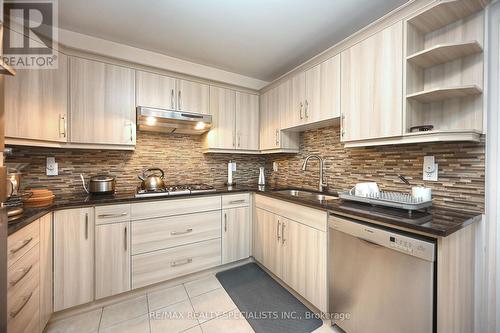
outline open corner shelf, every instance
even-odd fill
[[[465,85],[461,86],[442,88],[437,88],[423,91],[407,95],[407,98],[423,103],[428,103],[437,102],[449,99],[456,98],[478,95],[482,93],[482,89],[476,85]]]
[[[466,41],[468,42],[452,43],[440,44],[414,54],[407,57],[407,60],[423,68],[427,68],[471,55],[483,52],[482,46],[481,46],[478,41]]]
[[[487,0],[444,0],[420,14],[407,21],[423,33],[426,33],[437,30],[451,23],[471,15],[476,12],[483,9],[491,1]]]
[[[404,141],[411,143],[424,142],[447,141],[468,141],[479,142],[482,132],[474,129],[461,129],[459,130],[436,130],[421,132],[414,132],[412,133],[408,132],[404,134]]]

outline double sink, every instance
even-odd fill
[[[326,202],[339,199],[339,197],[335,196],[322,194],[320,193],[312,192],[301,190],[275,190],[277,191],[272,191],[275,193],[296,198],[310,201],[314,201],[322,203],[326,203]]]

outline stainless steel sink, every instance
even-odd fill
[[[321,194],[319,193],[312,192],[300,190],[278,190],[274,192],[276,193],[291,196],[303,199],[316,201],[323,202],[333,200],[338,200],[339,198],[335,196]]]

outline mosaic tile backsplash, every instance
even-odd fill
[[[331,191],[347,191],[357,182],[376,181],[384,191],[410,191],[409,187],[400,181],[397,175],[402,174],[414,185],[424,185],[432,188],[435,205],[482,213],[484,209],[485,167],[485,142],[473,143],[468,142],[420,144],[345,149],[340,142],[339,127],[328,127],[321,129],[308,131],[301,134],[301,152],[297,154],[256,156],[252,155],[202,154],[202,137],[198,136],[138,132],[136,151],[117,151],[15,147],[13,156],[7,158],[6,163],[31,163],[25,170],[24,186],[47,186],[57,194],[83,192],[79,176],[80,172],[87,177],[100,173],[109,173],[117,176],[117,191],[133,191],[139,183],[137,176],[145,169],[153,166],[165,169],[167,183],[205,183],[221,187],[227,179],[227,161],[232,160],[238,164],[234,178],[238,185],[256,185],[260,166],[266,166],[268,184],[281,187],[301,187],[317,189],[319,173],[317,161],[311,160],[307,171],[303,172],[301,168],[304,158],[309,154],[318,154],[325,159],[325,177]],[[434,155],[439,166],[439,182],[422,182],[423,157],[427,155]],[[46,156],[54,156],[59,164],[59,176],[45,176]],[[278,162],[278,172],[272,172],[272,162]]]

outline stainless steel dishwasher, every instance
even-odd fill
[[[435,332],[435,310],[435,253],[436,243],[431,239],[410,236],[403,232],[394,231],[348,219],[330,215],[329,220],[329,262],[330,312],[334,318],[333,323],[347,333],[426,333]]]

